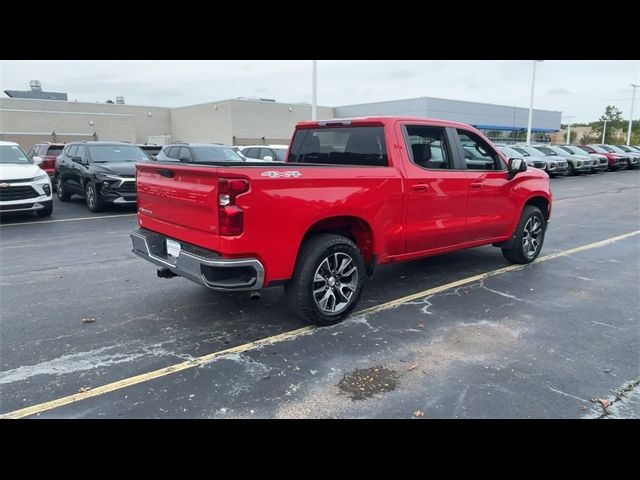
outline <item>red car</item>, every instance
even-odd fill
[[[600,147],[596,147],[589,145],[575,145],[579,148],[590,154],[598,154],[602,155],[606,157],[609,163],[609,170],[616,170],[621,169],[628,168],[628,157],[624,156],[624,155],[607,152],[607,151]]]
[[[137,164],[138,220],[140,228],[131,233],[134,253],[160,267],[159,277],[182,276],[215,290],[248,290],[255,299],[263,287],[284,285],[289,305],[299,316],[322,326],[340,321],[357,305],[365,278],[372,276],[377,265],[411,260],[491,243],[500,248],[509,262],[530,263],[541,251],[552,202],[548,175],[540,169],[528,169],[523,159],[508,159],[477,130],[465,124],[421,118],[375,117],[357,119],[298,123],[286,162],[230,162],[200,163],[153,162]]]
[[[55,161],[57,156],[61,154],[65,144],[61,143],[42,142],[33,146],[28,155],[37,162],[39,162],[38,157],[41,161],[38,166],[46,171],[53,180],[55,173]]]

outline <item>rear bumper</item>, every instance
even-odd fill
[[[146,229],[140,228],[130,233],[133,245],[133,253],[160,267],[165,268],[178,275],[215,290],[232,291],[255,290],[261,289],[264,283],[264,267],[256,258],[250,258],[230,259],[221,257],[218,253],[178,241],[182,247],[177,258],[170,256],[166,253],[166,237]]]

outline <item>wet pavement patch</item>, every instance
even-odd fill
[[[350,373],[345,374],[343,378],[338,384],[340,391],[347,394],[354,401],[370,398],[377,394],[389,392],[395,390],[399,385],[399,381],[398,374],[394,371],[381,366],[376,366],[366,369],[358,369]]]

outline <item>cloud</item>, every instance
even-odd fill
[[[561,88],[552,88],[548,90],[547,90],[546,94],[549,95],[570,95],[573,93],[568,90],[569,89]]]
[[[374,77],[374,80],[403,80],[415,77],[417,76],[417,72],[405,69],[400,69],[398,70],[393,70],[385,74]]]

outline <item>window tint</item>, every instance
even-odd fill
[[[37,156],[37,146],[35,146],[28,152],[29,157],[32,157]]]
[[[79,145],[77,148],[77,152],[76,152],[75,156],[79,156],[82,160],[85,160],[86,156],[85,152],[85,148],[83,145]]]
[[[0,148],[0,164],[31,164],[32,161],[27,155],[19,146],[15,145],[10,145],[4,146],[3,144]]]
[[[273,150],[275,153],[277,158],[274,159],[278,161],[284,162],[286,158],[286,155],[287,149],[281,148],[277,148],[279,149],[273,149]]]
[[[45,154],[47,155],[56,156],[60,155],[62,152],[63,147],[61,146],[45,146],[43,149]]]
[[[188,147],[180,147],[178,158],[179,159],[181,160],[185,158],[188,159],[185,161],[191,161],[192,159],[191,153]]]
[[[174,159],[178,159],[178,155],[180,150],[180,147],[174,147],[176,146],[168,148],[166,153],[167,157]]]
[[[383,127],[344,127],[342,128],[323,128],[301,129],[296,132],[288,160],[292,163],[306,163],[351,165],[388,166],[386,145]]]
[[[230,148],[226,147],[193,146],[192,149],[195,160],[199,162],[211,162],[220,161],[224,162],[229,161],[243,161],[243,159]]]
[[[258,150],[260,149],[253,148],[249,148],[244,151],[244,154],[246,157],[255,159],[258,158]]]
[[[267,155],[268,156],[272,157],[273,160],[277,160],[276,159],[274,156],[274,154],[271,149],[266,148],[262,148],[261,150],[260,148],[260,159],[264,159]]]
[[[458,129],[457,131],[462,147],[467,169],[478,170],[504,170],[503,163],[498,154],[483,140],[475,134],[466,130]]]
[[[76,155],[77,150],[78,146],[77,144],[70,146],[67,155],[71,158]]]
[[[424,126],[414,126],[408,125],[406,128],[407,149],[414,164],[426,169],[448,169],[453,168],[448,149],[446,145],[445,134],[444,128]]]

